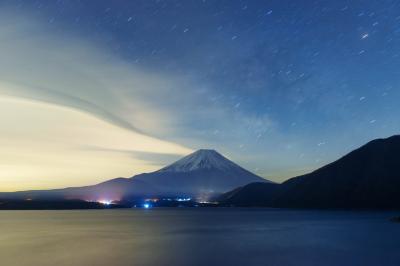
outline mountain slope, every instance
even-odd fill
[[[133,180],[126,178],[116,178],[94,185],[90,186],[63,188],[65,189],[42,190],[38,190],[0,193],[0,199],[17,199],[48,200],[71,199],[77,199],[91,201],[117,201],[129,198],[145,197],[158,193],[156,189],[143,181],[137,180]]]
[[[290,179],[280,185],[274,190],[273,195],[261,203],[255,200],[248,200],[255,195],[249,191],[249,186],[243,188],[235,193],[235,198],[242,198],[242,202],[246,201],[246,205],[258,205],[280,207],[325,208],[400,208],[400,136],[393,136],[386,139],[380,139],[374,140],[348,154],[340,159],[317,170],[311,173]],[[268,187],[263,187],[263,185],[253,185],[258,187],[258,194],[262,194],[271,193]]]

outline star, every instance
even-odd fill
[[[361,38],[361,39],[365,39],[369,37],[369,35],[370,34],[366,33],[362,35]]]

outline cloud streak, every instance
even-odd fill
[[[150,115],[152,120],[157,119],[150,105],[147,111],[142,106],[151,91],[160,90],[160,84],[172,83],[170,81],[136,69],[111,55],[105,50],[98,48],[92,43],[83,41],[73,37],[60,36],[54,33],[43,24],[34,20],[19,17],[2,14],[1,19],[2,25],[7,25],[0,30],[0,50],[3,51],[0,56],[0,80],[8,85],[1,88],[1,94],[43,101],[68,106],[90,113],[119,126],[132,130],[141,131],[135,124],[136,120],[142,122],[146,116]],[[135,96],[129,98],[128,106],[121,106],[120,98],[125,98],[128,91]],[[127,107],[136,111],[126,119],[122,115]],[[154,121],[151,125],[158,125],[161,121]],[[160,117],[164,120],[167,117]]]

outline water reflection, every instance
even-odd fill
[[[400,226],[387,220],[394,213],[297,211],[256,209],[211,209],[95,210],[73,211],[0,211],[0,251],[1,265],[19,266],[32,265],[50,266],[127,265],[274,265],[400,265],[400,247],[397,240],[400,235]]]

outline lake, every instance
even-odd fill
[[[90,266],[149,265],[153,266],[172,265],[277,265],[281,266],[292,265],[341,265],[373,265],[400,266],[400,224],[390,222],[389,218],[400,214],[392,212],[313,211],[225,208],[164,208],[147,210],[137,209],[102,210],[48,211],[0,211],[0,264],[6,266],[23,266],[27,265],[44,266]]]

